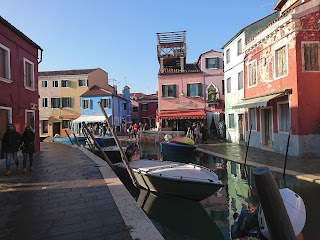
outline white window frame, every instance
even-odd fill
[[[237,45],[237,56],[241,55],[243,52],[242,38],[240,38],[239,40],[238,38]]]
[[[53,80],[52,83],[52,87],[54,88],[58,88],[59,86],[59,80]],[[56,84],[55,85],[55,83],[56,83]]]
[[[14,82],[11,79],[11,73],[10,56],[10,49],[0,43],[0,47],[6,51],[7,51],[6,61],[5,65],[6,63],[6,76],[5,78],[1,77],[0,76],[0,81],[7,82],[5,83],[9,83]]]
[[[219,69],[219,62],[220,58],[217,56],[211,56],[213,57],[209,57],[205,58],[205,68],[208,69]],[[217,59],[217,67],[207,67],[208,64],[206,63],[211,59]]]
[[[91,99],[89,98],[84,98],[86,99],[82,99],[82,104],[81,102],[82,105],[82,109],[91,109]],[[85,108],[85,102],[88,102],[88,107]]]
[[[255,108],[248,108],[248,131],[250,131],[251,120],[250,115],[250,109],[253,109],[255,114],[254,113],[255,119],[255,125],[252,125],[252,131],[257,131],[257,109]]]
[[[81,87],[87,87],[88,85],[88,80],[86,79],[78,79],[78,86]],[[85,85],[80,85],[80,81],[85,81]]]
[[[239,71],[237,75],[238,81],[238,90],[242,90],[244,87],[244,73],[245,72],[241,71],[240,72]],[[240,89],[240,84],[239,84],[241,81],[241,86],[242,86]],[[241,79],[238,77],[241,76]]]
[[[230,48],[226,50],[226,64],[230,63]]]
[[[42,98],[42,108],[48,108],[49,104],[48,102],[48,98],[47,97],[43,97],[45,98]],[[44,103],[46,102],[46,106],[44,106],[45,104]]]
[[[288,76],[289,72],[288,55],[288,44],[283,44],[281,45],[280,45],[274,48],[274,69],[273,73],[274,77],[274,80],[277,80],[285,77]],[[287,64],[286,68],[287,70],[286,74],[285,74],[278,76],[277,75],[277,62],[276,53],[279,49],[283,48],[284,46],[286,49],[286,66]]]
[[[35,110],[30,110],[26,109],[25,112],[25,126],[27,126],[27,113],[33,113],[34,118],[33,121],[33,127],[32,125],[33,129],[36,127],[35,122],[36,118],[35,120],[36,117],[35,112]]]
[[[111,107],[111,99],[109,98],[101,98],[101,102],[102,100],[106,100],[106,106],[103,106],[103,108],[105,108],[110,109]]]
[[[258,73],[257,64],[257,60],[252,60],[254,61],[249,62],[247,66],[247,71],[248,75],[247,73],[248,83],[248,88],[251,88],[257,86],[258,82],[257,71]],[[256,70],[255,74],[256,76],[255,75],[256,79],[256,83],[252,85],[250,85],[250,70],[249,72],[250,66],[253,64],[255,64]]]
[[[231,93],[231,77],[230,77],[226,79],[226,88],[227,86],[226,91],[227,89],[226,93],[228,94]]]
[[[48,81],[46,80],[41,80],[41,87],[44,88],[48,88]],[[44,82],[46,86],[43,86]]]
[[[236,125],[235,118],[236,114],[232,112],[229,112],[228,115],[228,129],[235,130],[236,129]],[[230,120],[230,115],[233,115],[233,126],[234,124],[233,128],[231,127],[230,126],[231,121]]]
[[[12,108],[10,107],[5,107],[0,105],[0,109],[7,110],[8,112],[8,119],[9,117],[8,122],[10,124],[12,124]]]
[[[69,88],[70,86],[70,80],[66,79],[62,79],[61,82],[61,87],[64,88]],[[66,85],[68,86],[63,86],[63,82],[68,83]]]
[[[320,41],[303,41],[301,42],[301,46],[302,62],[303,66],[302,67],[302,71],[304,72],[319,72],[320,70]],[[304,49],[304,44],[308,44],[306,43],[318,43],[318,63],[319,69],[318,71],[316,70],[305,70],[305,66]]]
[[[24,85],[25,89],[31,90],[35,90],[35,68],[34,63],[26,58],[23,58],[24,62]],[[31,86],[27,86],[26,75],[25,69],[26,67],[26,63],[30,64],[31,66]]]
[[[291,129],[291,113],[290,102],[288,101],[279,101],[281,102],[277,102],[277,117],[278,129],[278,133],[280,133],[289,134],[289,133]],[[280,122],[281,118],[280,105],[285,105],[283,104],[288,104],[289,106],[289,114],[288,112],[289,116],[289,130],[288,132],[284,131],[281,131],[280,128]]]

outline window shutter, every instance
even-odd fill
[[[165,85],[162,85],[162,97],[165,97]]]
[[[198,96],[202,96],[202,84],[200,83],[198,83]]]
[[[190,84],[187,84],[187,96],[190,96]]]
[[[176,85],[173,85],[173,96],[176,97]]]
[[[219,69],[219,57],[216,57],[215,60],[215,68]]]
[[[312,70],[319,71],[319,67],[318,63],[319,59],[318,52],[318,43],[312,43],[311,46],[311,50],[312,48],[311,52],[312,56],[311,54],[311,64]]]

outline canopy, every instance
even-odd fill
[[[247,99],[245,99],[238,103],[232,106],[232,109],[243,108],[251,108],[266,107],[269,100],[285,95],[285,93],[276,93],[278,94],[273,94],[264,96]]]
[[[206,118],[206,114],[204,110],[200,109],[202,110],[175,110],[161,111],[159,115],[161,119],[193,119],[200,118],[204,119]]]
[[[73,119],[73,123],[79,123],[83,122],[87,123],[98,122],[104,122],[105,120],[105,116],[103,115],[99,115],[87,116],[83,115],[78,118],[74,120]],[[108,115],[109,118],[112,115]]]

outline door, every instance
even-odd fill
[[[244,140],[245,135],[244,130],[244,114],[238,114],[238,129],[239,137],[239,141],[244,141],[245,139]]]
[[[53,125],[53,136],[56,134],[62,135],[60,133],[60,122],[54,122]]]
[[[4,157],[3,155],[2,148],[2,142],[3,136],[7,129],[7,127],[9,123],[9,111],[4,109],[0,109],[0,159]]]
[[[261,122],[262,126],[261,130],[262,138],[262,145],[268,147],[272,148],[273,146],[273,136],[272,117],[272,112],[270,108],[266,109],[262,109],[261,114]]]

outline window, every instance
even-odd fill
[[[303,66],[303,70],[306,71],[318,71],[320,70],[319,66],[320,44],[320,43],[303,43],[303,62],[304,60]]]
[[[50,121],[46,120],[43,120],[42,123],[42,133],[48,133],[48,122]]]
[[[60,98],[51,98],[51,108],[60,108]]]
[[[287,70],[288,66],[287,65],[287,50],[286,46],[283,46],[275,51],[275,74],[276,78],[286,75],[288,71]]]
[[[243,88],[243,71],[242,71],[238,73],[238,90],[244,89]]]
[[[202,96],[202,84],[200,83],[193,83],[191,84],[187,84],[187,96],[193,97]]]
[[[59,81],[57,80],[53,80],[52,85],[53,88],[58,88],[59,84],[58,85]]]
[[[71,107],[71,97],[62,97],[61,102],[62,102],[62,106],[63,108],[66,107]]]
[[[252,130],[256,130],[256,109],[254,108],[250,108],[249,111],[249,130],[251,125],[252,125]]]
[[[42,98],[42,107],[47,108],[48,106],[48,98]]]
[[[33,89],[35,88],[34,71],[34,63],[25,58],[24,59],[24,83],[25,87]]]
[[[124,111],[128,110],[127,109],[127,105],[125,101],[124,103]]]
[[[253,62],[251,62],[248,67],[248,79],[249,87],[253,86],[257,84],[257,70],[256,72],[257,66],[257,62],[255,61]]]
[[[233,129],[235,129],[235,127],[234,114],[232,113],[233,114],[229,114],[229,119],[228,128]]]
[[[162,85],[162,97],[168,98],[171,97],[176,97],[176,85]]]
[[[219,67],[219,57],[215,57],[211,58],[206,58],[206,67],[207,69],[211,68],[218,69]]]
[[[111,108],[111,99],[101,99],[101,106],[104,108]]]
[[[230,50],[229,48],[226,52],[226,63],[228,64],[230,61]]]
[[[138,107],[133,107],[133,112],[138,112]]]
[[[239,39],[237,42],[237,55],[240,56],[238,55],[242,54],[242,39]]]
[[[65,129],[70,127],[70,120],[62,120],[62,128]]]
[[[147,103],[143,103],[141,106],[141,110],[143,111],[147,111],[148,109],[148,104]]]
[[[226,82],[227,80],[227,93],[230,93],[231,91],[231,78],[227,78]]]
[[[283,103],[278,105],[279,123],[279,131],[284,132],[289,132],[290,130],[290,118],[289,103]]]
[[[61,80],[61,87],[70,87],[70,81],[68,80]]]
[[[87,85],[87,80],[81,79],[83,80],[78,80],[78,85],[81,86],[87,86],[88,84]]]
[[[47,88],[48,86],[48,81],[44,80],[42,80],[41,83],[42,88]]]
[[[0,45],[0,78],[9,79],[10,79],[10,49],[1,44]]]
[[[85,109],[90,109],[90,99],[83,99],[82,104],[82,108]]]

